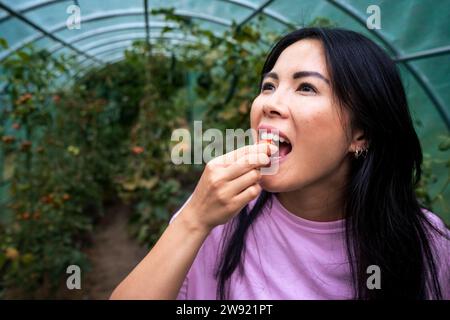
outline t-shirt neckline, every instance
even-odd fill
[[[274,212],[287,221],[294,224],[299,227],[308,231],[318,233],[337,233],[345,231],[345,219],[341,219],[337,220],[324,222],[318,221],[314,221],[303,218],[296,215],[285,208],[281,203],[278,198],[276,194],[272,194],[272,199]]]

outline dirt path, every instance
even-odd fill
[[[127,224],[131,211],[129,207],[123,204],[118,204],[111,207],[107,208],[103,219],[96,226],[92,238],[92,245],[84,250],[88,257],[91,264],[91,270],[83,274],[82,279],[82,286],[81,290],[69,290],[65,288],[59,291],[58,298],[63,299],[108,299],[113,290],[148,252],[147,248],[138,245],[136,241],[129,236],[127,229]]]

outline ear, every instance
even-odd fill
[[[366,138],[363,130],[359,129],[355,129],[352,134],[352,138],[351,143],[349,147],[349,152],[355,152],[356,150],[365,149],[368,147],[368,142]]]

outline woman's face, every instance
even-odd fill
[[[263,81],[260,93],[254,100],[251,110],[251,128],[257,131],[260,126],[270,126],[276,128],[288,138],[291,150],[279,164],[277,173],[273,175],[264,175],[261,181],[261,186],[271,192],[284,192],[297,190],[302,188],[327,179],[338,179],[344,175],[346,166],[349,160],[348,153],[351,149],[351,132],[348,123],[349,116],[345,110],[341,110],[335,102],[330,84],[324,53],[321,42],[313,39],[305,39],[292,44],[282,52],[272,70],[268,73]]]

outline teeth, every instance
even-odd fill
[[[270,133],[264,132],[262,132],[260,136],[262,140],[263,138],[264,140],[269,139],[275,141],[273,142],[290,143],[287,139],[284,138],[279,136],[279,135],[269,132]]]

